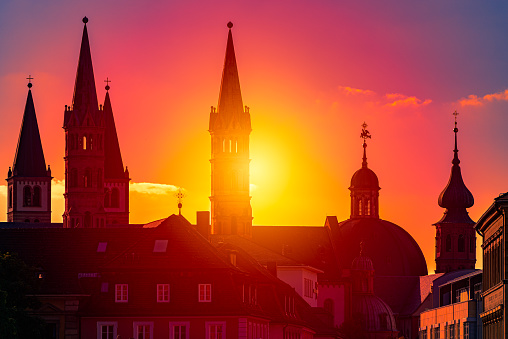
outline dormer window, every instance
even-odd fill
[[[155,240],[153,251],[155,253],[165,253],[167,249],[168,241],[167,239],[163,240]]]

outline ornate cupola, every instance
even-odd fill
[[[230,22],[226,25],[229,29],[222,77],[217,110],[212,105],[209,122],[209,130],[211,137],[211,194],[210,198],[211,204],[211,225],[213,234],[236,234],[250,237],[252,226],[252,211],[250,203],[249,184],[249,136],[251,132],[251,124],[249,108],[243,104],[231,29],[234,25]]]
[[[28,93],[14,161],[12,171],[9,167],[7,182],[8,195],[7,208],[7,220],[10,222],[42,222],[47,223],[51,222],[51,173],[50,168],[46,166],[37,120],[36,116],[35,107],[31,91],[32,85],[31,81],[33,78],[29,75]]]
[[[362,131],[360,136],[363,140],[363,155],[362,168],[356,171],[352,177],[349,189],[351,192],[351,218],[379,218],[379,211],[378,200],[380,187],[378,179],[376,175],[367,165],[367,160],[366,151],[367,145],[366,140],[371,138],[370,132],[366,129],[367,125],[364,121],[362,125]]]
[[[435,224],[436,228],[436,273],[446,272],[461,269],[473,269],[476,261],[476,235],[474,229],[475,222],[470,218],[466,209],[473,206],[474,202],[473,196],[466,186],[463,181],[458,154],[457,139],[458,130],[457,125],[457,117],[458,113],[455,110],[455,126],[453,130],[455,141],[454,153],[451,172],[448,183],[439,196],[438,202],[439,206],[446,209],[442,218]]]

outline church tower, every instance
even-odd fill
[[[235,234],[251,236],[252,222],[252,211],[250,203],[249,186],[249,136],[251,132],[251,124],[249,108],[243,105],[231,29],[233,25],[230,21],[227,25],[229,30],[218,105],[217,110],[212,106],[210,114],[209,127],[211,138],[211,221],[213,234]]]
[[[367,148],[366,140],[371,138],[370,132],[366,129],[367,125],[364,121],[362,125],[362,131],[360,137],[364,140],[363,145],[364,150],[363,155],[362,168],[355,172],[351,180],[351,185],[349,189],[351,192],[351,219],[358,218],[379,218],[379,205],[378,201],[380,188],[378,179],[376,174],[370,169],[367,166],[366,148]]]
[[[104,140],[104,153],[105,157],[104,166],[104,208],[107,214],[106,224],[129,224],[129,181],[130,181],[128,169],[124,168],[117,135],[111,102],[109,92],[109,80],[107,78],[106,93],[103,109],[105,123]]]
[[[452,167],[449,181],[447,185],[440,195],[438,201],[439,206],[446,209],[442,218],[435,224],[436,228],[436,273],[443,273],[461,269],[474,269],[476,260],[476,234],[474,228],[475,222],[470,218],[466,209],[473,206],[474,202],[473,196],[464,183],[461,175],[460,162],[458,155],[457,140],[458,129],[456,120],[458,113],[454,111],[455,119],[455,129],[454,127],[455,141],[454,156],[452,162]]]
[[[34,104],[31,89],[32,85],[30,81],[28,87],[28,94],[18,141],[17,148],[12,169],[9,167],[7,182],[8,189],[7,210],[7,218],[8,222],[34,222],[51,223],[51,171],[48,164],[47,170],[37,122]],[[32,79],[29,75],[29,81]]]
[[[106,214],[103,206],[104,202],[105,124],[104,112],[98,103],[87,29],[88,18],[83,18],[84,26],[75,84],[72,106],[66,106],[64,115],[65,147],[65,211],[63,215],[63,223],[65,228],[83,227],[105,227],[106,221]]]

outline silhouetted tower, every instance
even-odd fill
[[[109,93],[110,86],[109,85],[110,81],[108,77],[106,81],[106,94],[103,111],[105,124],[104,139],[104,208],[107,214],[106,224],[129,224],[129,173],[127,167],[124,170],[112,108]]]
[[[49,165],[46,170],[46,165],[37,122],[34,104],[31,91],[31,78],[29,75],[28,93],[14,161],[12,169],[8,169],[7,186],[7,220],[10,222],[42,222],[47,223],[51,222],[51,171]]]
[[[212,234],[237,234],[250,236],[252,225],[252,211],[250,203],[249,186],[249,136],[251,132],[251,124],[249,108],[243,105],[231,30],[233,25],[230,21],[227,26],[229,30],[219,98],[217,110],[212,106],[210,114],[209,129],[211,136],[211,212]]]
[[[378,179],[375,173],[367,167],[366,147],[367,148],[366,140],[371,138],[370,132],[366,129],[367,125],[364,121],[362,125],[362,131],[360,136],[363,140],[363,155],[362,168],[355,172],[351,180],[351,186],[349,187],[351,198],[351,219],[356,218],[379,218],[379,205],[378,200],[380,187]]]
[[[105,136],[105,119],[103,110],[98,103],[86,23],[89,19],[83,18],[84,26],[74,90],[73,105],[65,108],[64,120],[65,140],[65,211],[63,215],[63,223],[65,228],[84,227],[106,227],[106,213],[103,206],[104,202]]]
[[[458,157],[457,140],[457,135],[458,131],[456,118],[458,114],[455,110],[455,129],[454,127],[455,141],[454,156],[452,162],[452,167],[449,181],[447,185],[440,195],[438,201],[439,206],[446,209],[442,219],[435,223],[436,229],[436,273],[442,273],[462,269],[474,269],[476,260],[476,236],[474,228],[475,222],[470,218],[466,209],[474,205],[474,197],[464,184],[461,174],[460,161]]]

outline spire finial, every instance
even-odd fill
[[[368,125],[367,125],[365,121],[364,122],[361,126],[362,126],[362,131],[360,137],[364,140],[363,143],[364,152],[363,157],[362,167],[367,167],[366,148],[367,147],[366,140],[371,138],[370,132],[366,129]]]
[[[111,82],[107,76],[107,79],[103,81],[107,83],[107,85],[105,87],[106,91],[110,91],[108,90],[110,89],[109,82]]]
[[[455,119],[455,123],[454,121],[455,126],[453,130],[454,131],[455,143],[454,154],[454,158],[452,162],[452,164],[460,164],[460,161],[458,157],[457,138],[458,129],[457,126],[457,116],[460,114],[455,110],[453,114]]]
[[[185,196],[185,194],[183,192],[182,188],[179,188],[176,194],[175,195],[178,201],[179,215],[183,215],[181,213],[182,205],[182,201]]]
[[[85,16],[82,20],[85,25],[87,24],[88,20],[89,19]]]
[[[230,20],[227,24],[227,26],[230,30],[233,26],[233,24]]]
[[[31,77],[31,76],[30,74],[28,78],[25,79],[29,80],[27,87],[29,88],[33,87],[32,86],[31,80],[35,79]]]

